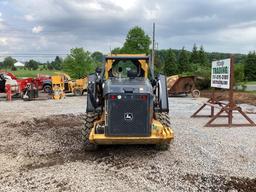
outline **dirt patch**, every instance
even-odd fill
[[[41,119],[35,118],[29,121],[24,121],[20,123],[10,123],[4,124],[4,128],[1,132],[0,137],[1,140],[0,145],[0,153],[7,155],[10,155],[14,158],[18,159],[22,159],[23,164],[22,167],[37,168],[45,166],[49,166],[59,164],[63,164],[65,160],[75,160],[78,153],[82,154],[81,132],[81,128],[83,125],[83,115],[71,115],[57,115],[44,118]],[[71,157],[65,158],[65,155],[69,156],[71,153]]]
[[[196,175],[191,174],[187,174],[183,177],[185,181],[187,181],[193,185],[198,187],[199,189],[203,191],[207,190],[214,191],[225,191],[234,190],[242,192],[250,192],[256,191],[256,179],[245,178],[241,177],[232,177],[213,175],[206,175],[202,174],[200,175],[196,174]]]
[[[140,151],[145,155],[153,155],[155,154],[153,146],[141,146],[137,145],[133,146],[101,146],[97,152],[85,152],[83,148],[81,137],[81,129],[84,123],[83,114],[78,115],[68,114],[64,115],[55,115],[41,119],[35,118],[29,121],[24,121],[20,123],[7,123],[5,126],[8,131],[1,134],[0,138],[8,138],[8,141],[3,139],[4,143],[0,145],[0,153],[11,155],[14,158],[23,159],[20,170],[31,170],[58,165],[62,165],[67,162],[86,161],[90,161],[107,164],[118,169],[122,168],[128,165],[132,167],[131,162],[125,158],[116,159],[115,152],[121,154],[125,147],[125,153],[129,152],[132,154],[136,151]],[[145,148],[151,151],[143,152]]]
[[[138,145],[130,146],[102,146],[97,152],[85,152],[81,140],[81,129],[83,125],[83,114],[79,115],[58,115],[40,119],[36,118],[29,121],[24,121],[19,124],[15,123],[7,123],[0,130],[0,163],[4,166],[0,170],[0,183],[5,183],[0,189],[5,192],[9,186],[17,191],[21,188],[27,191],[91,191],[86,181],[83,181],[83,179],[89,180],[92,186],[96,185],[93,180],[99,180],[97,174],[101,173],[100,179],[105,180],[104,174],[110,174],[110,178],[100,185],[99,188],[108,189],[110,184],[103,184],[113,180],[113,176],[122,180],[130,180],[129,176],[125,174],[124,170],[138,170],[144,163],[142,162],[152,159],[158,152],[154,150],[153,146],[142,146]],[[9,158],[8,164],[13,163],[10,167],[1,163],[6,159],[1,159],[3,157]],[[76,185],[77,179],[82,183]],[[106,191],[113,191],[113,187]],[[75,178],[77,174],[81,177]],[[84,190],[79,187],[86,187]]]
[[[52,101],[34,103],[35,107],[24,111],[23,116],[28,118],[21,118],[17,121],[7,120],[15,118],[18,114],[15,108],[7,107],[13,103],[6,104],[6,108],[9,112],[7,119],[2,119],[0,129],[0,191],[131,191],[229,191],[255,191],[255,155],[256,135],[255,128],[228,129],[224,128],[213,128],[209,129],[202,127],[208,119],[191,119],[190,116],[201,104],[202,99],[192,99],[187,97],[173,98],[169,99],[171,122],[172,127],[175,133],[175,139],[168,151],[158,151],[152,146],[131,145],[103,146],[96,152],[85,152],[82,145],[81,132],[83,121],[84,111],[79,108],[73,108],[72,114],[67,114],[71,104],[80,101],[73,97],[67,101],[51,102]],[[40,106],[44,115],[38,114],[37,106]],[[59,110],[56,116],[55,109]],[[80,104],[84,102],[81,97]]]
[[[256,94],[252,93],[240,92],[235,91],[234,94],[234,98],[237,103],[242,103],[254,105],[256,106]],[[229,96],[229,92],[228,91],[224,91],[216,90],[215,92],[215,96],[219,98],[221,100],[228,100]],[[207,90],[203,90],[202,92],[201,90],[201,97],[205,97],[210,98],[212,96],[212,92]]]

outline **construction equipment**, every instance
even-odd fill
[[[59,73],[53,77],[61,76],[60,77],[60,78],[57,78],[55,83],[55,87],[57,83],[61,84],[62,82],[62,79],[64,83],[64,88],[63,92],[66,93],[72,93],[76,96],[82,96],[83,94],[87,89],[87,77],[83,78],[84,79],[71,80],[70,76],[64,73]],[[44,81],[43,86],[43,88],[44,92],[49,93],[53,93],[53,85],[52,78],[49,80]]]
[[[21,96],[24,101],[30,101],[36,98],[38,98],[39,94],[38,96],[38,89],[35,85],[34,83],[28,83],[25,88],[22,92],[22,95]]]
[[[17,79],[12,73],[3,71],[0,71],[0,93],[6,93],[11,94],[6,98],[10,98],[14,96],[19,97],[26,101],[31,100],[38,97],[38,85],[39,85],[41,80],[38,78],[29,78]],[[8,85],[9,88],[10,86],[10,90],[6,89]]]
[[[73,80],[71,86],[71,91],[74,95],[78,96],[82,96],[83,94],[87,89],[88,80],[87,77],[82,79]]]
[[[58,75],[54,76],[51,77],[52,85],[52,93],[53,91],[52,98],[56,100],[57,100],[61,99],[65,97],[64,88],[65,90],[65,81],[64,76]]]
[[[198,97],[200,96],[200,92],[196,87],[195,83],[197,78],[196,76],[186,76],[182,77],[177,75],[175,75],[167,77],[167,81],[168,93],[169,96],[176,96],[182,94],[188,95],[190,92],[193,97]]]
[[[85,124],[82,130],[82,137],[85,149],[90,150],[96,149],[98,145],[107,144],[155,144],[158,148],[166,150],[174,137],[174,133],[170,127],[167,89],[166,78],[164,75],[160,75],[156,78],[153,77],[152,72],[149,68],[150,61],[150,57],[143,55],[120,55],[105,56],[105,64],[102,70],[97,68],[95,74],[89,75],[88,80],[87,108],[86,109]]]

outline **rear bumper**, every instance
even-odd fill
[[[151,136],[147,137],[108,137],[104,135],[106,134],[95,134],[95,132],[94,128],[93,128],[90,134],[90,138],[89,138],[91,143],[100,144],[104,144],[102,145],[109,144],[157,144],[165,142],[171,142],[174,137],[174,134],[171,128],[165,128],[160,132],[152,132]]]

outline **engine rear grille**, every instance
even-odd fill
[[[149,106],[150,108],[150,99],[149,95],[133,94],[121,94],[117,95],[108,95],[108,105],[107,109],[108,115],[106,131],[106,136],[148,136],[151,134],[150,123],[149,118],[150,120]]]

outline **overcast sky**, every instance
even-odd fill
[[[141,26],[151,37],[152,23],[156,22],[156,39],[159,49],[171,48],[180,49],[184,45],[186,49],[191,50],[193,44],[203,45],[206,51],[246,53],[256,49],[256,0],[216,0],[212,1],[200,0],[102,0],[0,0],[0,57],[4,54],[37,54],[41,53],[50,54],[65,54],[69,52],[70,48],[77,47],[83,47],[91,52],[98,50],[108,54],[110,48],[120,47],[123,43],[128,30],[134,26]]]

